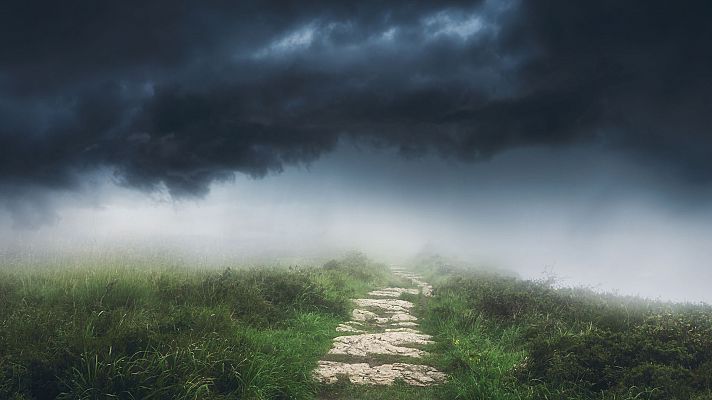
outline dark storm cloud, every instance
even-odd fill
[[[7,187],[77,188],[86,173],[109,169],[122,184],[148,190],[164,185],[175,196],[204,194],[212,181],[230,179],[235,171],[259,177],[290,164],[309,162],[335,147],[340,136],[354,137],[379,146],[393,146],[410,155],[433,151],[463,160],[483,159],[506,149],[532,145],[567,145],[590,141],[679,168],[682,177],[709,179],[712,144],[712,57],[708,48],[712,38],[710,2],[612,1],[363,2],[348,5],[331,2],[194,2],[157,0],[130,5],[125,2],[54,2],[8,1],[0,5],[0,185]]]

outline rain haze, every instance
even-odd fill
[[[125,244],[160,248],[178,246],[183,252],[218,259],[326,257],[355,249],[382,261],[399,263],[423,252],[443,254],[472,264],[511,270],[528,279],[554,273],[562,285],[578,285],[661,299],[711,302],[712,260],[712,43],[711,2],[648,1],[643,8],[634,2],[509,1],[381,2],[200,2],[148,1],[131,8],[120,2],[65,4],[10,0],[0,5],[0,233],[4,257],[21,252],[119,248]]]

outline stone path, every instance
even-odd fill
[[[415,386],[428,386],[442,382],[446,379],[446,375],[432,367],[418,363],[418,359],[427,353],[421,349],[422,345],[432,343],[431,337],[418,331],[417,318],[410,313],[414,305],[410,302],[398,298],[405,294],[432,296],[432,287],[419,276],[395,267],[391,269],[395,275],[410,281],[416,288],[390,287],[373,291],[368,294],[369,298],[356,299],[351,321],[339,325],[336,330],[345,334],[335,338],[332,348],[320,363],[314,373],[317,380],[327,384],[335,383],[341,378],[356,384],[389,385],[398,379]]]

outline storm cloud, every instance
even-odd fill
[[[148,191],[164,188],[174,197],[204,195],[212,182],[232,179],[236,172],[260,177],[290,165],[310,163],[334,148],[344,137],[373,146],[394,148],[409,157],[430,153],[464,161],[483,160],[506,150],[530,146],[569,146],[580,144],[616,151],[673,171],[679,179],[706,182],[712,177],[712,24],[712,2],[691,1],[680,4],[667,1],[476,1],[472,2],[368,1],[342,5],[327,1],[273,2],[187,1],[101,2],[42,2],[9,0],[0,5],[0,181],[5,197],[51,189],[77,189],[93,172],[107,171],[122,185]]]

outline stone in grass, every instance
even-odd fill
[[[369,321],[374,320],[379,317],[378,316],[378,315],[368,310],[354,309],[352,313],[352,316],[353,320],[358,321]]]
[[[418,365],[403,363],[384,364],[372,367],[365,363],[355,363],[351,364],[347,363],[330,361],[320,361],[318,367],[315,372],[316,379],[324,383],[330,384],[338,382],[338,376],[344,376],[353,384],[390,385],[397,379],[401,379],[407,384],[415,386],[428,386],[446,381],[446,375],[432,367],[424,365]]]
[[[420,289],[411,288],[407,288],[389,287],[384,289],[376,290],[372,291],[368,293],[369,296],[378,297],[385,297],[398,298],[404,293],[416,295],[420,293]]]
[[[410,347],[406,347],[406,345],[422,345],[432,343],[431,336],[415,332],[384,332],[386,333],[364,334],[345,336],[341,336],[334,339],[333,347],[328,354],[335,354],[357,356],[363,357],[376,354],[383,355],[391,355],[413,357],[420,357],[426,354],[423,350]]]
[[[417,318],[409,313],[399,312],[394,313],[388,317],[380,317],[376,314],[368,310],[354,309],[352,313],[352,317],[353,321],[370,322],[380,325],[392,324],[398,326],[418,326],[412,321],[417,321]]]
[[[406,322],[396,322],[392,324],[393,326],[404,327],[417,327],[418,325],[417,323],[409,321],[404,321]]]
[[[338,325],[336,329],[337,332],[356,333],[364,333],[365,331],[354,327],[350,323],[343,323]]]
[[[352,318],[354,321],[373,322],[377,324],[383,324],[388,323],[390,319],[384,317],[380,317],[376,314],[368,310],[354,309],[352,313]]]
[[[397,323],[416,321],[418,321],[416,317],[410,314],[406,313],[396,313],[390,316],[390,320]]]
[[[387,328],[386,327],[385,332],[404,332],[419,333],[421,332],[417,330],[412,328],[404,327],[401,327],[397,328]]]
[[[386,312],[408,312],[414,306],[412,302],[396,299],[356,299],[354,301],[358,307],[367,308],[373,308],[380,309]]]

